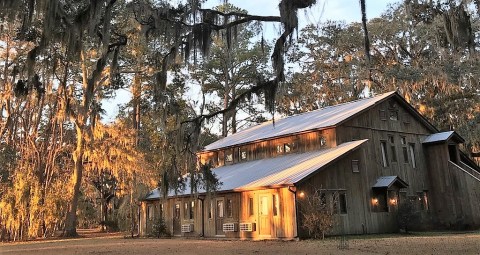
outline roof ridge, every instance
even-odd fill
[[[389,92],[384,93],[377,95],[375,95],[368,97],[363,98],[359,98],[355,100],[337,104],[333,105],[330,105],[320,108],[310,111],[299,113],[292,115],[287,116],[280,119],[286,119],[291,117],[300,116],[309,113],[315,112],[326,109],[345,105],[361,101],[375,98],[385,96],[383,95],[392,94],[396,92],[397,91],[391,91]],[[260,124],[262,124],[271,121],[270,119],[269,121],[267,121]]]

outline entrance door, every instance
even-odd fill
[[[177,236],[181,235],[181,230],[180,213],[180,205],[179,203],[175,203],[173,209],[173,233],[176,237]]]
[[[262,235],[266,235],[270,236],[271,234],[271,202],[270,204],[271,199],[271,195],[266,194],[264,195],[259,195],[259,234]]]
[[[215,219],[215,223],[216,235],[224,235],[225,233],[223,232],[224,214],[224,202],[223,197],[222,199],[218,199],[216,200]]]

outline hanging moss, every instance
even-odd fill
[[[462,4],[458,6],[450,8],[451,9],[443,14],[444,20],[444,27],[448,42],[454,50],[468,49],[473,50],[474,44],[474,36],[472,32],[472,26],[470,21],[470,17],[466,11],[465,12],[465,8]]]

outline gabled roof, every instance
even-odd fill
[[[464,143],[465,141],[463,138],[454,131],[445,131],[447,132],[442,132],[433,134],[429,136],[422,142],[423,144],[438,143],[446,142],[452,138],[456,140],[456,141],[460,143]]]
[[[271,120],[255,126],[251,127],[224,138],[206,146],[204,150],[207,151],[214,150],[240,144],[243,144],[255,141],[288,135],[313,130],[321,129],[338,125],[349,118],[394,95],[399,95],[394,91],[372,97],[323,108],[317,110],[288,117],[276,120],[274,125]]]
[[[290,154],[273,158],[269,158],[251,161],[215,168],[213,171],[218,179],[222,184],[218,191],[231,191],[250,190],[267,187],[284,186],[293,185],[309,177],[317,171],[357,148],[368,140],[360,140],[341,144],[336,147],[316,151],[294,154]],[[151,192],[144,200],[160,198],[160,191],[157,189]],[[185,191],[176,195],[190,195],[189,181],[187,179]],[[198,193],[203,193],[203,190],[199,190]],[[172,191],[169,196],[175,195]]]
[[[379,177],[376,182],[372,187],[373,188],[389,188],[395,183],[397,183],[401,188],[405,188],[409,186],[408,185],[405,181],[401,180],[398,176],[381,176],[383,177]]]

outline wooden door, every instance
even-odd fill
[[[180,213],[180,203],[175,203],[173,209],[173,234],[177,236],[181,235],[181,230]]]
[[[259,215],[259,235],[270,236],[271,234],[272,223],[271,218],[271,207],[272,209],[271,200],[271,195],[269,194],[265,194],[263,195],[259,195],[259,211],[258,209]]]
[[[224,214],[224,202],[223,198],[221,199],[216,199],[215,219],[215,227],[216,231],[215,234],[218,235],[224,235],[225,233],[223,232]]]

